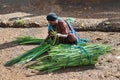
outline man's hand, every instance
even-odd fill
[[[64,34],[58,33],[54,31],[51,31],[49,35],[50,36],[54,36],[66,38],[68,35],[69,34]]]
[[[51,37],[56,36],[57,32],[54,31],[50,31],[49,34],[49,36],[53,36]]]

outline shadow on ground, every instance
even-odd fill
[[[9,48],[14,47],[19,45],[17,44],[16,44],[13,42],[10,42],[6,43],[0,44],[0,50]]]
[[[75,68],[69,67],[68,69],[68,67],[63,69],[52,72],[52,74],[58,74],[72,72],[83,72],[87,70],[91,70],[98,69],[94,66],[82,66],[78,67],[73,67]],[[47,72],[46,72],[42,71],[44,72],[40,71],[36,73],[31,75],[27,75],[25,76],[30,77],[38,75],[45,75],[49,73]]]

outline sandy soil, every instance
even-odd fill
[[[120,80],[120,59],[116,59],[117,56],[120,56],[120,33],[112,32],[107,33],[103,32],[78,32],[79,37],[83,38],[87,38],[86,37],[91,39],[92,43],[102,43],[111,45],[115,47],[116,49],[117,50],[109,54],[103,55],[99,60],[98,64],[94,67],[90,66],[86,67],[79,67],[63,69],[53,73],[48,73],[44,74],[41,72],[36,71],[24,68],[24,65],[17,65],[10,67],[4,67],[3,64],[7,61],[32,48],[36,46],[34,45],[26,46],[18,45],[11,43],[15,38],[19,36],[23,36],[28,35],[37,37],[41,38],[45,38],[47,32],[47,28],[17,28],[19,29],[13,28],[0,28],[0,55],[0,80],[37,80],[58,80]]]
[[[13,20],[13,21],[18,17],[26,19],[31,22],[34,22],[43,26],[42,28],[0,28],[0,80],[120,80],[120,57],[118,60],[118,56],[120,56],[120,33],[118,32],[105,32],[93,31],[81,32],[77,32],[80,38],[87,38],[91,39],[91,43],[101,43],[113,46],[116,50],[115,51],[100,57],[98,63],[93,67],[94,66],[80,67],[68,68],[64,69],[51,73],[44,73],[37,71],[28,69],[23,66],[25,65],[17,65],[10,67],[5,67],[3,66],[5,62],[21,54],[26,51],[31,49],[37,45],[17,45],[12,42],[12,41],[16,39],[16,37],[23,36],[34,36],[40,38],[45,38],[47,35],[47,28],[45,27],[47,24],[44,16],[50,12],[54,12],[58,13],[61,17],[74,17],[82,20],[79,22],[85,25],[89,25],[93,26],[98,24],[105,20],[110,21],[116,24],[117,22],[116,26],[120,27],[120,7],[119,2],[114,4],[113,3],[106,5],[107,4],[93,5],[87,5],[85,6],[81,4],[79,5],[75,3],[76,4],[67,4],[67,2],[63,4],[64,3],[53,3],[57,0],[53,0],[53,2],[47,2],[48,3],[53,6],[47,6],[48,4],[44,1],[43,0],[43,4],[39,5],[41,2],[37,0],[39,2],[32,2],[34,0],[28,0],[34,4],[28,4],[27,0],[22,0],[17,2],[14,0],[1,0],[0,3],[0,22],[2,21],[6,23],[6,22],[10,23],[12,18]],[[24,5],[22,1],[26,1],[24,3]]]

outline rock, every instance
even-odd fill
[[[109,43],[109,41],[104,41],[103,44],[105,44]]]
[[[96,38],[97,42],[98,41],[102,40],[102,38]]]
[[[119,42],[117,45],[118,47],[120,44]]]
[[[120,60],[120,56],[118,56],[115,58]]]

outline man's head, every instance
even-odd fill
[[[48,21],[50,25],[56,25],[58,22],[58,16],[54,13],[49,13],[46,18],[47,18]]]

